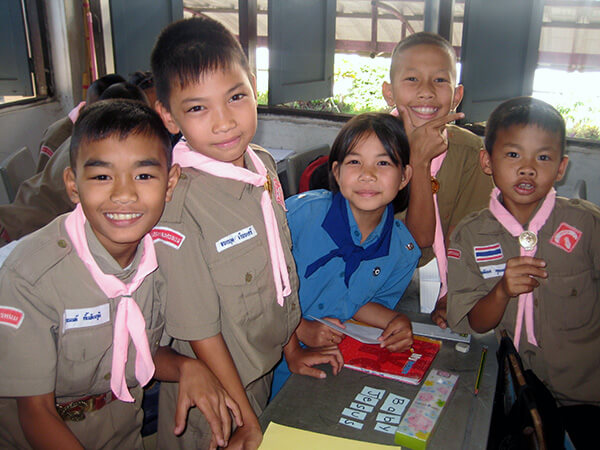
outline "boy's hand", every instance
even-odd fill
[[[344,336],[344,334],[317,321],[302,319],[296,331],[299,340],[309,347],[322,347],[329,346],[333,344],[339,344]],[[329,321],[342,328],[346,326],[342,324],[339,319],[327,317],[323,319]]]
[[[506,264],[504,275],[498,285],[498,288],[504,293],[506,297],[515,297],[521,294],[532,292],[535,288],[539,286],[539,281],[535,278],[547,278],[546,263],[544,260],[532,257],[524,256],[509,259]]]
[[[255,450],[259,447],[263,439],[262,430],[256,426],[245,425],[236,429],[229,443],[226,448],[231,449]]]
[[[210,448],[215,449],[219,446],[226,446],[231,433],[231,418],[232,414],[238,426],[243,426],[242,416],[238,404],[232,399],[212,372],[203,362],[191,358],[182,365],[175,419],[175,426],[174,433],[178,435],[184,432],[188,410],[195,405],[204,415],[213,433]]]
[[[393,352],[401,352],[409,349],[413,343],[413,339],[411,323],[407,316],[403,314],[398,314],[389,322],[378,339],[381,341],[380,347],[385,348]]]
[[[306,348],[298,347],[286,354],[286,361],[291,372],[312,377],[321,379],[326,378],[326,373],[312,366],[322,364],[330,364],[334,375],[337,375],[343,366],[344,362],[340,351],[336,344],[323,347],[310,349]]]
[[[434,310],[430,313],[430,317],[433,323],[445,330],[448,326],[446,316],[447,318],[447,295],[445,295],[438,299],[435,306]]]
[[[404,106],[398,106],[397,108],[404,125],[408,138],[411,152],[410,163],[413,168],[422,164],[429,164],[432,159],[446,151],[448,147],[448,140],[446,130],[446,124],[464,117],[464,113],[453,113],[446,116],[437,118],[417,127],[413,123],[407,108]]]

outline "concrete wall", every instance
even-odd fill
[[[567,146],[567,153],[569,157],[569,164],[565,178],[557,185],[557,191],[559,195],[570,196],[578,180],[584,180],[586,185],[587,195],[587,200],[593,201],[596,205],[600,205],[600,145],[583,143],[581,141],[571,140]]]

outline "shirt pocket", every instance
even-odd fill
[[[598,295],[597,288],[598,290],[597,281],[593,277],[592,270],[587,270],[583,272],[575,275],[552,275],[561,281],[554,283],[549,287],[552,291],[546,289],[545,295],[539,300],[544,301],[550,301],[550,308],[547,313],[549,322],[554,324],[555,329],[559,330],[572,331],[582,328],[589,324],[595,317],[596,300]]]
[[[269,258],[262,245],[255,245],[241,249],[237,252],[229,254],[227,258],[212,264],[210,268],[220,300],[221,306],[236,323],[241,323],[255,319],[263,313],[268,300],[273,301],[275,294],[273,276],[266,271]]]
[[[57,397],[64,396],[77,397],[106,392],[110,389],[110,377],[112,361],[112,347],[113,329],[112,322],[97,326],[68,330],[59,339],[56,389]]]

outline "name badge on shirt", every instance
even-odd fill
[[[215,243],[217,251],[219,253],[225,250],[257,236],[257,233],[253,225],[235,232],[221,239]]]
[[[103,324],[110,320],[110,307],[109,302],[105,304],[89,308],[71,309],[66,309],[63,314],[63,332],[69,329],[88,327]]]
[[[479,266],[480,272],[484,279],[499,277],[503,276],[505,269],[506,264],[504,262],[503,264],[495,265]]]

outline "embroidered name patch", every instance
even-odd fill
[[[503,254],[501,246],[498,242],[494,244],[485,246],[474,246],[474,253],[476,262],[484,262],[502,259],[503,258]]]
[[[63,314],[63,332],[69,329],[81,328],[99,325],[108,322],[110,319],[110,305],[107,303],[95,307],[74,309],[66,309]]]
[[[503,276],[505,269],[506,264],[504,262],[503,264],[495,265],[480,266],[479,268],[480,272],[484,279],[499,277]]]
[[[52,156],[54,153],[48,146],[44,145],[40,147],[40,154],[44,154],[49,157],[53,157]]]
[[[569,253],[571,253],[574,248],[579,241],[583,233],[579,230],[569,224],[562,222],[552,236],[550,240],[550,243],[563,250]]]
[[[451,258],[458,259],[462,258],[461,257],[461,251],[457,249],[449,248],[447,251],[447,256]]]
[[[154,243],[161,242],[173,248],[178,249],[180,248],[186,237],[186,236],[179,232],[170,228],[166,227],[156,227],[149,231]]]
[[[24,317],[24,312],[17,308],[6,306],[0,306],[0,324],[9,326],[13,328],[18,329],[21,325],[23,321]]]
[[[254,227],[251,224],[251,226],[235,232],[221,239],[215,243],[217,251],[219,253],[225,250],[257,236],[257,233]]]

